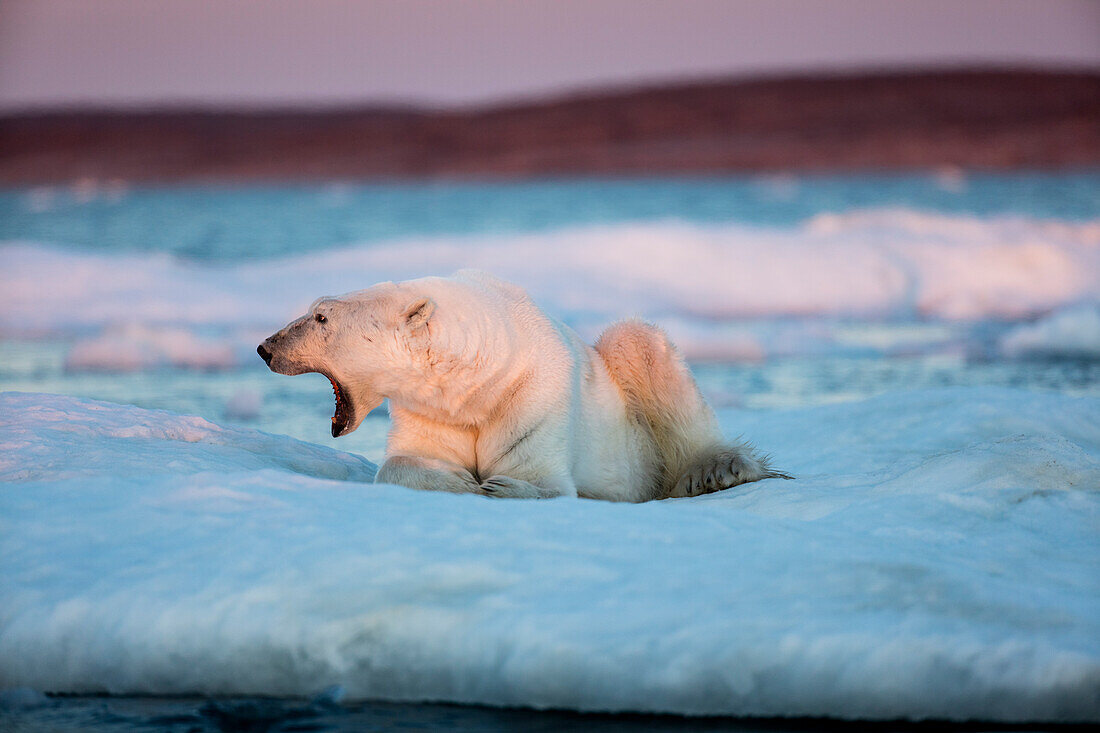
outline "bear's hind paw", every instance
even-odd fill
[[[754,456],[749,448],[733,447],[708,456],[693,463],[677,482],[669,494],[670,498],[690,497],[719,491],[746,483],[768,478],[781,478],[788,479],[792,476],[771,469],[766,460]]]

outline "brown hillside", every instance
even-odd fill
[[[653,174],[785,170],[913,169],[943,166],[988,169],[1100,166],[1100,74],[1013,71],[949,72],[706,82],[601,92],[513,105],[446,111],[367,109],[238,112],[172,110],[140,112],[65,111],[0,117],[0,184],[30,184],[87,178],[147,181],[437,177]]]

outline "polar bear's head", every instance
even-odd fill
[[[289,375],[317,372],[330,379],[336,403],[331,429],[334,438],[355,431],[367,414],[382,403],[387,385],[401,379],[413,377],[427,333],[427,326],[436,305],[429,296],[413,294],[391,282],[367,290],[336,297],[324,297],[316,300],[305,314],[268,338],[256,350],[273,372]]]
[[[387,399],[429,405],[446,413],[451,391],[461,391],[493,371],[491,365],[509,357],[511,336],[501,292],[487,279],[457,278],[428,278],[398,283],[383,283],[363,291],[315,300],[308,312],[265,340],[256,350],[273,372],[289,375],[317,372],[329,378],[337,401],[330,431],[335,438],[355,431],[367,414]]]

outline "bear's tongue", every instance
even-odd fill
[[[333,390],[335,398],[335,413],[331,420],[331,433],[334,438],[340,436],[346,428],[350,420],[350,416],[347,403],[344,397],[339,385],[333,378],[329,377]]]

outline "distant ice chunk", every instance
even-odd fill
[[[1100,305],[1094,303],[1079,305],[1060,310],[1033,323],[1018,326],[1000,340],[1000,351],[1008,357],[1062,357],[1100,359]]]
[[[263,395],[259,390],[246,388],[242,388],[232,395],[226,402],[224,415],[227,419],[249,421],[257,419],[261,414],[263,402]]]
[[[137,323],[110,326],[104,333],[96,337],[79,341],[72,347],[65,360],[65,368],[70,371],[93,371],[128,372],[168,366],[196,369],[223,369],[238,366],[238,358],[233,347],[228,343],[208,341],[183,328],[162,327]]]
[[[968,186],[968,177],[965,170],[956,166],[947,165],[937,168],[934,172],[934,179],[937,186],[942,190],[949,193],[961,193],[965,191]]]

